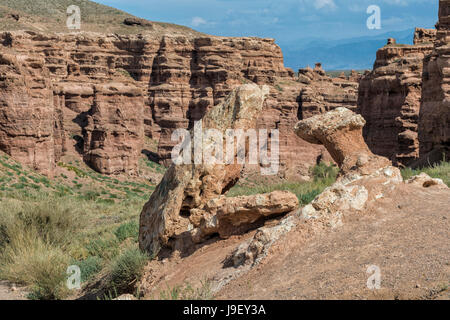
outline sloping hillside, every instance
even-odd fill
[[[157,22],[152,22],[134,17],[134,16],[120,10],[90,1],[84,0],[2,0],[0,4],[0,30],[27,30],[45,32],[59,32],[63,33],[72,31],[67,28],[66,22],[68,16],[67,8],[72,5],[79,6],[81,13],[81,31],[87,31],[107,33],[129,34],[138,33],[172,34],[195,35],[201,34],[189,28],[173,24]],[[124,23],[125,19],[131,19],[131,26]]]

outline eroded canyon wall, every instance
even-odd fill
[[[423,91],[422,80],[424,72],[424,61],[433,52],[436,31],[416,28],[414,45],[404,45],[391,42],[377,52],[373,70],[365,74],[360,83],[358,102],[359,113],[364,117],[367,123],[364,129],[364,136],[367,143],[373,152],[388,158],[398,165],[408,165],[419,159],[419,140],[418,136],[419,126],[419,115]]]
[[[196,120],[201,119],[208,109],[220,103],[233,88],[244,83],[253,83],[270,86],[270,93],[257,120],[257,128],[280,129],[280,178],[308,175],[308,168],[316,163],[326,152],[322,147],[310,145],[296,136],[292,130],[297,120],[340,106],[357,107],[354,90],[358,80],[342,78],[332,81],[321,69],[305,71],[302,77],[296,77],[293,71],[284,67],[282,52],[272,39],[209,37],[165,36],[160,37],[137,35],[124,36],[89,33],[59,34],[44,34],[33,32],[1,32],[0,39],[2,89],[0,93],[0,148],[24,163],[46,173],[50,173],[55,163],[66,154],[77,155],[98,171],[106,174],[135,173],[145,137],[158,141],[158,157],[161,162],[169,164],[172,147],[176,144],[170,138],[176,128],[190,128]]]
[[[439,160],[444,156],[448,160],[450,156],[450,0],[440,0],[439,5],[439,21],[437,25],[437,37],[433,53],[424,61],[423,88],[423,94],[421,108],[419,118],[419,136],[421,161],[432,162]]]
[[[372,72],[365,75],[360,83],[358,103],[359,111],[367,121],[364,131],[365,139],[373,152],[388,157],[397,165],[405,165],[420,166],[439,161],[444,158],[448,159],[450,155],[450,105],[449,101],[450,93],[450,48],[450,0],[439,0],[439,21],[434,29],[425,29],[417,28],[414,35],[414,45],[401,45],[391,41],[377,52],[377,58]]]

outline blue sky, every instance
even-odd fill
[[[438,0],[261,0],[102,0],[94,1],[121,9],[137,16],[156,21],[170,22],[188,26],[205,33],[226,36],[254,36],[275,38],[277,42],[282,48],[317,39],[324,40],[334,40],[361,37],[369,37],[393,31],[399,31],[413,28],[417,26],[432,28],[437,21],[438,7]],[[369,16],[366,12],[369,5],[378,5],[381,9],[382,30],[369,30],[366,25],[366,21]]]

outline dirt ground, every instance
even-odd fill
[[[371,204],[366,212],[346,217],[343,226],[335,229],[312,227],[309,222],[303,222],[282,238],[271,248],[268,257],[260,264],[246,273],[225,265],[224,260],[240,243],[249,238],[253,233],[220,241],[212,241],[190,256],[176,261],[155,262],[148,267],[142,284],[148,298],[157,296],[159,291],[187,283],[198,284],[200,280],[210,280],[217,290],[214,299],[428,299],[450,299],[450,213],[450,191],[401,185],[392,194]],[[367,283],[372,274],[367,272],[368,266],[377,266],[380,272],[380,289],[368,290]]]
[[[217,299],[450,299],[450,191],[420,188],[407,188],[403,186],[387,199],[381,200],[374,205],[361,217],[353,217],[345,222],[343,227],[318,234],[307,241],[298,241],[301,236],[298,232],[290,232],[284,241],[274,248],[273,253],[261,267],[232,282],[217,295]],[[380,289],[371,290],[367,289],[367,282],[372,273],[367,273],[367,268],[372,265],[377,266],[380,272]]]
[[[11,284],[5,281],[0,281],[0,300],[26,300],[26,294],[20,287],[16,290],[11,290]]]

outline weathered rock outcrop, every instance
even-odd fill
[[[257,128],[280,129],[280,167],[279,176],[283,178],[307,176],[309,167],[315,164],[326,152],[324,148],[310,145],[296,136],[292,129],[297,121],[342,105],[352,108],[356,106],[354,93],[357,80],[340,78],[332,79],[326,76],[320,67],[297,80],[292,70],[284,68],[281,50],[272,39],[241,38],[183,35],[166,36],[101,34],[91,33],[55,34],[16,31],[0,33],[1,53],[15,54],[28,61],[39,61],[39,67],[34,63],[22,66],[30,72],[35,72],[40,68],[45,75],[52,102],[46,104],[46,108],[54,115],[46,119],[53,123],[54,129],[50,131],[47,149],[54,149],[53,156],[46,158],[57,162],[62,155],[71,154],[84,158],[93,168],[107,174],[121,172],[134,173],[138,162],[135,155],[127,155],[128,151],[139,145],[134,139],[128,139],[129,135],[116,134],[114,139],[95,137],[92,145],[92,126],[87,123],[98,110],[95,102],[106,99],[101,92],[95,90],[97,85],[123,85],[131,91],[124,93],[121,88],[115,96],[108,92],[109,105],[119,106],[121,114],[130,114],[134,109],[142,120],[134,128],[126,124],[132,136],[139,136],[142,125],[146,136],[158,142],[158,155],[162,163],[170,165],[170,153],[176,142],[171,140],[172,133],[179,128],[191,128],[195,120],[200,120],[211,107],[222,102],[232,89],[244,83],[255,83],[259,85],[269,85],[270,93],[265,102],[263,111],[257,115]],[[96,125],[103,133],[113,128],[121,117],[110,117],[115,111],[106,112],[104,104],[102,114],[109,114],[108,119],[101,120],[96,116]],[[4,78],[14,78],[13,72],[5,69]],[[52,163],[42,167],[42,171],[51,171]],[[11,154],[8,141],[2,149]],[[9,125],[5,121],[0,121],[0,127]],[[139,88],[143,96],[135,96]],[[32,112],[27,112],[25,116],[32,117]],[[35,144],[29,140],[30,149]],[[42,165],[38,164],[34,167],[39,170]],[[13,115],[8,121],[14,121]]]
[[[418,175],[411,178],[406,181],[407,184],[410,184],[415,185],[419,187],[428,188],[432,187],[437,188],[444,189],[448,189],[447,185],[441,180],[443,179],[434,179],[425,173],[422,173]]]
[[[238,155],[244,155],[248,153],[246,146],[238,144],[231,152],[233,161],[228,164],[202,162],[189,164],[172,164],[141,213],[140,224],[139,244],[141,249],[156,255],[162,248],[182,252],[192,249],[194,243],[198,243],[215,234],[222,236],[227,236],[255,222],[260,218],[283,213],[290,211],[299,204],[297,198],[293,195],[284,193],[231,199],[220,197],[239,180],[243,165],[237,162]],[[268,92],[268,88],[248,84],[239,87],[232,91],[225,101],[208,111],[201,121],[203,129],[214,129],[222,135],[218,143],[225,145],[226,129],[250,129],[256,127],[256,115],[262,110],[265,97]],[[203,150],[212,145],[209,139],[202,139]],[[190,132],[195,145],[196,126]],[[194,145],[191,158],[192,162],[196,157]]]
[[[433,52],[425,61],[423,80],[423,91],[419,122],[419,130],[420,154],[423,161],[435,161],[441,159],[444,154],[448,160],[450,153],[450,102],[449,104],[450,92],[449,84],[450,78],[450,1],[446,0],[440,0],[439,5],[439,21],[437,25],[437,38]]]
[[[437,29],[432,29],[416,28],[415,31],[414,35],[414,39],[413,41],[415,45],[420,44],[430,44],[435,42],[436,40]]]
[[[234,234],[238,234],[248,231],[254,223],[260,222],[262,220],[292,211],[298,207],[299,203],[297,196],[290,192],[286,191],[275,191],[271,193],[248,196],[243,196],[230,198],[223,196],[208,201],[202,209],[192,209],[190,219],[192,225],[198,228],[192,233],[194,242],[199,242],[214,234],[218,234],[222,238],[226,238]]]
[[[359,92],[358,105],[359,111],[367,121],[367,125],[364,130],[364,136],[369,146],[374,153],[388,157],[396,164],[409,165],[422,165],[442,159],[443,155],[449,156],[450,108],[447,103],[448,89],[447,81],[449,53],[448,47],[450,40],[448,36],[450,28],[449,18],[450,12],[450,2],[446,0],[439,0],[439,21],[437,25],[437,30],[432,30],[417,28],[415,32],[414,45],[388,45],[378,51],[374,69],[361,80]]]
[[[423,66],[425,57],[433,51],[433,43],[422,41],[416,37],[414,45],[388,45],[378,51],[373,71],[363,77],[360,83],[358,103],[358,112],[368,121],[364,129],[364,137],[371,150],[375,153],[389,158],[396,164],[408,165],[419,158],[418,123],[422,90]]]
[[[360,211],[364,209],[368,201],[372,201],[384,197],[385,193],[392,191],[392,184],[399,183],[403,181],[400,171],[386,158],[375,155],[370,151],[362,136],[362,131],[365,121],[362,117],[345,108],[339,108],[333,111],[299,122],[296,127],[296,133],[307,141],[324,144],[340,168],[340,174],[336,183],[327,189],[302,210],[301,216],[306,219],[319,219],[326,218],[329,226],[336,227],[342,224],[342,216],[348,211]]]
[[[147,267],[141,283],[145,297],[151,298],[166,287],[168,282],[172,285],[189,282],[196,288],[200,286],[198,279],[208,279],[210,292],[220,297],[230,297],[230,289],[239,292],[251,281],[259,279],[263,273],[265,281],[253,292],[257,294],[265,293],[264,297],[269,298],[281,288],[286,291],[284,297],[292,298],[292,288],[305,274],[321,265],[325,265],[323,271],[334,275],[336,270],[341,270],[341,260],[330,272],[327,263],[335,254],[342,241],[350,239],[346,248],[338,256],[354,251],[347,248],[359,248],[358,253],[347,257],[348,266],[353,266],[355,259],[370,248],[377,248],[369,258],[363,254],[353,272],[356,278],[379,256],[379,236],[385,234],[384,229],[390,225],[398,225],[389,232],[390,236],[386,243],[395,242],[390,249],[381,251],[384,257],[392,259],[391,250],[398,246],[398,233],[407,238],[400,247],[405,248],[405,244],[414,242],[418,248],[423,246],[423,239],[413,242],[419,229],[418,225],[431,214],[437,214],[431,225],[440,225],[447,206],[438,200],[438,211],[431,205],[438,199],[448,199],[448,193],[439,181],[422,174],[404,183],[399,169],[392,166],[389,160],[372,154],[363,140],[361,128],[364,123],[363,118],[347,109],[341,108],[311,119],[304,120],[297,126],[301,136],[311,141],[326,143],[331,154],[338,155],[336,159],[341,165],[341,172],[338,181],[314,199],[311,204],[266,223],[255,231],[221,240],[202,243],[201,248],[192,254],[152,260]],[[228,213],[243,212],[242,207],[254,209],[256,198],[250,197],[227,198],[221,196],[210,202],[212,208]],[[320,298],[323,288],[322,272],[314,272],[310,279],[317,278],[317,283],[312,289]],[[399,228],[398,224],[405,219],[405,212],[409,218],[426,209],[430,209],[414,221],[408,221]],[[290,272],[280,272],[284,277],[284,282],[280,283],[277,279],[272,280],[279,270]],[[440,238],[431,247],[445,238],[445,226],[439,229]],[[354,166],[348,167],[344,163],[353,163],[355,153],[360,155]],[[266,284],[269,280],[273,285],[270,293],[266,294]],[[436,197],[424,206],[419,207],[430,196]],[[383,223],[379,233],[373,234],[373,229]],[[354,280],[355,287],[361,288],[361,280]],[[316,255],[323,255],[322,263],[317,262]],[[302,253],[297,260],[289,260],[298,253]],[[301,261],[308,261],[300,268],[295,268]],[[263,199],[269,199],[271,195],[257,195]],[[389,219],[398,214],[395,224]],[[283,285],[297,274],[297,279]],[[342,281],[336,281],[336,287],[340,287]],[[367,241],[360,245],[360,241],[366,237]],[[342,279],[348,278],[347,273],[343,273]],[[414,226],[416,231],[412,232],[409,226]],[[333,289],[329,297],[336,295]],[[422,266],[417,273],[423,274]],[[412,277],[412,281],[417,281],[417,277]],[[246,292],[239,297],[247,297]],[[239,224],[232,227],[238,230]],[[424,239],[433,237],[427,234]],[[444,269],[439,268],[438,275]]]
[[[361,116],[345,108],[338,108],[332,111],[299,122],[294,130],[302,138],[312,143],[323,144],[340,167],[340,174],[336,183],[326,189],[309,204],[296,212],[283,219],[274,226],[260,228],[253,237],[239,246],[228,258],[228,262],[233,266],[248,269],[257,264],[267,255],[271,247],[284,235],[297,227],[301,229],[301,223],[307,223],[319,229],[341,227],[345,217],[353,213],[362,213],[368,205],[392,193],[396,185],[403,181],[400,170],[394,167],[388,159],[373,154],[364,141],[362,134],[362,128],[366,122]]]
[[[296,134],[303,139],[311,143],[324,145],[340,168],[342,172],[346,173],[356,169],[362,173],[366,174],[374,167],[379,168],[388,165],[389,161],[382,157],[374,155],[369,149],[364,140],[362,134],[362,129],[366,123],[362,116],[358,115],[346,108],[341,107],[324,114],[315,116],[299,122],[295,128]]]
[[[339,107],[345,107],[351,110],[357,110],[358,91],[360,75],[354,71],[349,77],[342,75],[336,78],[332,78],[326,75],[320,64],[317,64],[315,69],[307,68],[299,70],[298,82],[305,84],[300,93],[300,101],[301,105],[299,111],[299,120],[308,118],[312,116],[327,112]]]

